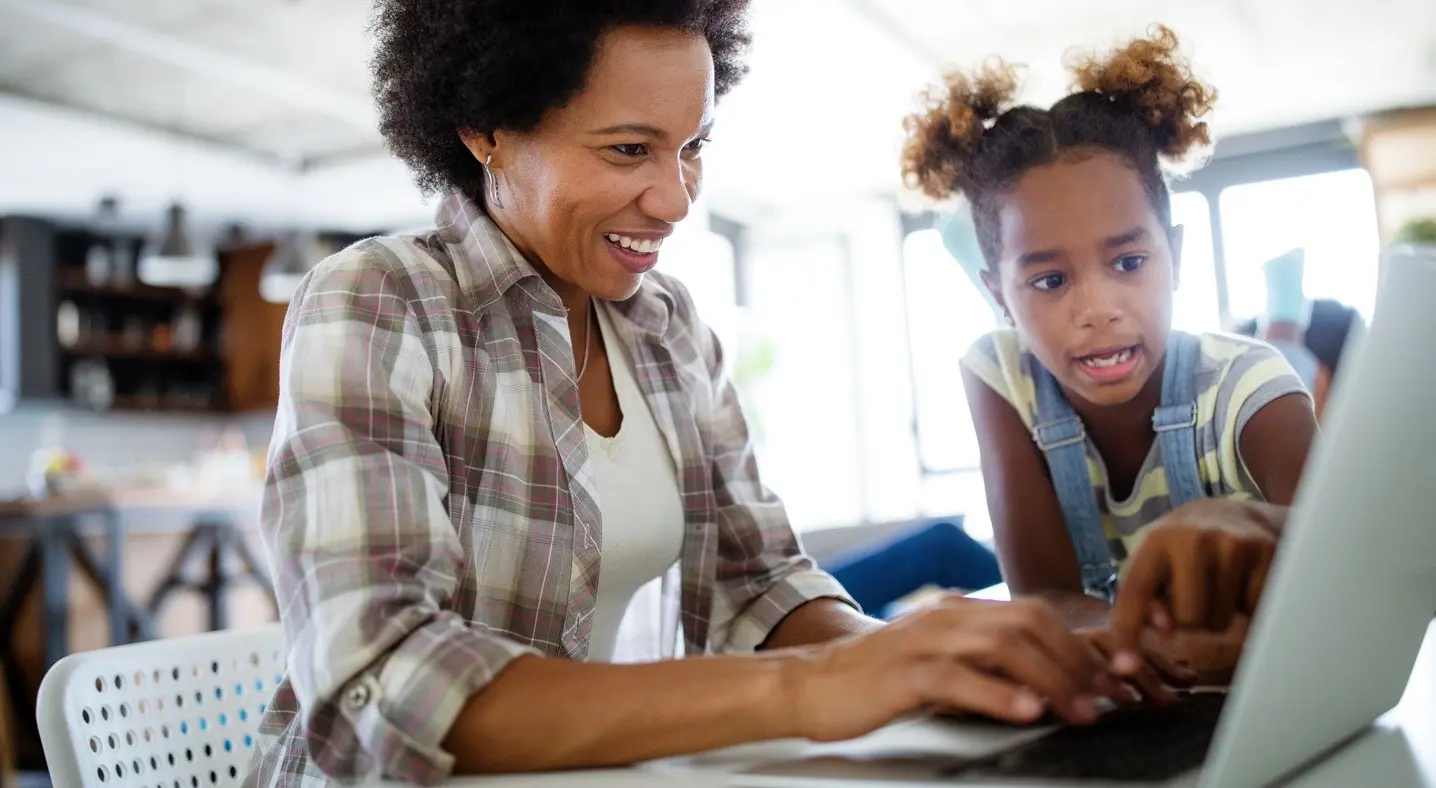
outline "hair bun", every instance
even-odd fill
[[[1000,116],[1012,102],[1018,87],[1017,72],[1012,66],[994,58],[971,74],[950,72],[945,75],[943,85],[930,87],[922,96],[923,109],[905,119],[904,127],[908,134],[901,159],[903,177],[909,186],[919,189],[933,199],[944,200],[960,189],[967,166],[979,148],[987,124]]]
[[[1149,29],[1147,37],[1136,39],[1112,51],[1103,60],[1089,54],[1078,58],[1071,63],[1075,90],[1099,94],[1137,109],[1151,129],[1157,150],[1172,161],[1181,161],[1193,150],[1211,145],[1209,125],[1200,119],[1211,111],[1217,95],[1215,88],[1196,80],[1188,62],[1177,54],[1178,40],[1174,32],[1165,26],[1157,25]]]

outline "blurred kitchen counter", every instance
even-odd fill
[[[245,549],[258,564],[265,560],[257,525],[262,488],[258,483],[236,483],[228,489],[213,485],[165,486],[89,486],[46,497],[0,500],[0,605],[4,656],[21,768],[43,769],[34,723],[34,700],[42,676],[58,655],[152,637],[173,637],[207,631],[216,625],[215,603],[220,607],[220,626],[245,627],[275,620],[276,612],[269,587],[253,582],[207,586],[216,568],[226,577],[243,576],[248,569],[236,554]],[[226,547],[215,559],[208,547],[218,535]],[[100,572],[96,578],[83,569],[86,559]]]
[[[234,512],[252,511],[256,516],[263,489],[257,483],[229,490],[159,487],[92,487],[40,498],[29,497],[0,500],[0,520],[59,517],[111,510],[229,511]]]

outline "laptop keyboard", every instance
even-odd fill
[[[1226,696],[1222,693],[1191,693],[1171,707],[1127,706],[1108,711],[1095,725],[1064,727],[1042,738],[991,757],[945,771],[945,777],[1063,778],[1068,780],[1157,781],[1170,779],[1200,766],[1206,758]]]

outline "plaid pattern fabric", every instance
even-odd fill
[[[270,453],[261,519],[289,644],[288,673],[262,717],[249,786],[309,786],[376,777],[429,785],[446,778],[454,761],[440,744],[465,702],[520,654],[585,658],[600,564],[602,517],[584,439],[567,318],[560,299],[472,201],[457,193],[441,204],[435,229],[419,236],[371,238],[321,263],[296,292],[284,327],[280,403]],[[681,617],[684,653],[742,652],[757,647],[788,612],[812,598],[849,598],[801,552],[779,501],[760,483],[741,411],[713,335],[698,321],[686,290],[674,279],[651,274],[635,297],[606,307],[635,362],[637,381],[675,458],[684,509],[684,542],[670,611]]]

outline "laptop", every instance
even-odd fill
[[[778,788],[863,784],[1188,785],[1204,788],[1254,788],[1288,777],[1358,735],[1400,701],[1436,607],[1436,361],[1430,339],[1436,329],[1436,248],[1402,247],[1388,257],[1371,329],[1352,348],[1335,385],[1322,436],[1315,446],[1232,684],[1228,692],[1192,692],[1173,709],[1117,709],[1092,726],[1013,727],[992,723],[925,720],[899,724],[857,741],[812,746],[797,756],[768,762],[729,777],[730,785]]]

